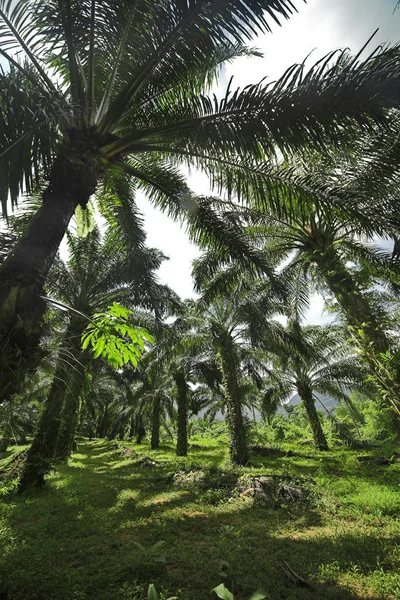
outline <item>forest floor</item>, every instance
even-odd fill
[[[4,494],[0,506],[0,577],[8,588],[8,600],[145,600],[150,582],[155,585],[161,600],[175,595],[181,600],[203,600],[217,598],[210,590],[222,583],[234,594],[235,600],[247,600],[257,590],[262,590],[270,600],[313,600],[400,599],[400,464],[378,465],[373,461],[360,464],[356,456],[372,452],[340,450],[325,453],[291,447],[300,455],[252,457],[251,467],[234,470],[229,466],[226,439],[193,437],[187,458],[177,458],[172,447],[164,446],[158,451],[151,451],[146,443],[139,446],[128,442],[82,441],[68,464],[59,465],[43,490],[28,495]],[[271,506],[253,498],[251,492],[235,489],[233,484],[240,475],[247,475],[247,483],[258,474],[267,475],[309,491],[299,500],[283,495]],[[13,450],[0,456],[3,466],[13,457]],[[7,484],[3,478],[3,493]]]

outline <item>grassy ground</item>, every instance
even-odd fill
[[[0,505],[1,577],[8,582],[9,600],[143,600],[149,583],[154,583],[162,598],[176,594],[180,600],[201,600],[211,598],[210,590],[222,582],[235,594],[235,600],[246,599],[259,588],[273,600],[301,600],[400,599],[400,464],[384,466],[358,464],[355,451],[335,451],[324,454],[302,449],[302,457],[252,458],[252,468],[240,469],[241,473],[264,473],[311,477],[316,483],[312,505],[284,505],[274,509],[255,505],[252,499],[220,490],[190,490],[174,487],[170,476],[180,469],[205,465],[229,470],[225,440],[194,438],[188,459],[176,459],[172,448],[166,446],[154,453],[145,445],[124,444],[136,452],[157,459],[163,465],[145,466],[136,462],[137,453],[125,458],[113,444],[103,441],[81,442],[69,465],[61,465],[42,492],[27,496],[6,495]],[[296,586],[281,569],[283,560],[312,587]],[[166,542],[160,547],[153,545],[160,541]]]

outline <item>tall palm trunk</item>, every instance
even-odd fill
[[[188,446],[188,386],[183,372],[179,371],[173,375],[177,389],[178,420],[177,444],[176,451],[177,456],[187,456]]]
[[[83,153],[77,156],[75,148],[69,148],[71,159],[57,158],[51,171],[49,184],[43,195],[43,204],[32,221],[27,232],[17,245],[0,270],[0,312],[1,316],[0,335],[0,403],[10,398],[21,389],[25,376],[36,369],[42,357],[39,347],[46,304],[42,297],[44,293],[44,284],[66,230],[78,204],[85,205],[95,190],[98,176],[93,155]]]
[[[110,402],[104,406],[104,408],[103,413],[99,416],[96,429],[96,437],[99,438],[104,438],[106,435],[107,430],[108,426],[109,414],[109,406]]]
[[[386,367],[382,360],[381,355],[389,353],[391,346],[389,339],[379,323],[377,317],[367,299],[362,293],[349,272],[338,256],[334,248],[330,248],[327,252],[314,252],[313,260],[319,268],[329,289],[335,297],[343,312],[350,327],[351,334],[357,342],[365,358],[375,375],[377,384],[383,392],[382,396],[385,403],[392,412],[392,421],[395,432],[400,438],[400,374],[397,369]]]
[[[143,415],[139,413],[136,417],[136,432],[137,430],[136,437],[136,442],[137,444],[141,444],[146,434],[146,430],[144,426],[143,417]]]
[[[65,399],[70,385],[70,366],[72,361],[73,366],[77,365],[81,354],[81,319],[72,318],[63,339],[51,388],[44,407],[32,445],[28,453],[24,469],[21,478],[19,487],[20,491],[39,486],[44,485],[44,476],[49,471],[54,460],[60,431],[61,417]]]
[[[136,423],[135,416],[132,416],[130,419],[129,431],[128,438],[133,438],[135,434],[136,430]]]
[[[153,404],[152,416],[151,425],[151,449],[158,449],[160,442],[160,428],[161,406],[161,398],[159,393],[156,393],[154,397]]]
[[[228,413],[228,420],[230,431],[230,457],[232,462],[240,465],[244,465],[248,463],[249,457],[247,438],[242,409],[242,404],[237,376],[238,366],[233,357],[233,353],[225,346],[223,351],[221,352],[223,380],[225,389]]]
[[[327,451],[329,450],[328,444],[319,419],[318,413],[316,409],[311,387],[305,382],[298,383],[298,392],[300,397],[304,404],[311,428],[315,446],[320,450]]]
[[[70,386],[67,390],[63,409],[61,417],[61,425],[59,437],[56,447],[56,458],[59,460],[67,460],[70,456],[73,450],[75,433],[78,425],[79,417],[80,400],[85,382],[85,369],[88,363],[89,355],[84,351],[79,358],[78,362],[75,366]]]

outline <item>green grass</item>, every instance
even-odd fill
[[[172,475],[181,469],[204,466],[230,471],[225,438],[209,439],[195,437],[191,440],[195,445],[186,459],[174,457],[173,447],[165,446],[156,453],[144,445],[124,444],[160,462],[155,466],[143,466],[136,462],[137,456],[123,457],[113,444],[98,440],[81,442],[72,460],[50,476],[45,490],[28,496],[6,495],[0,507],[1,578],[7,581],[10,600],[143,600],[149,583],[154,583],[162,598],[176,594],[180,600],[204,600],[211,597],[210,590],[222,582],[235,594],[235,600],[247,599],[257,588],[265,591],[271,600],[348,600],[361,598],[375,600],[400,599],[400,465],[379,466],[358,464],[355,452],[335,451],[323,453],[300,449],[302,456],[275,458],[252,457],[252,468],[238,469],[238,473],[266,473],[311,478],[315,481],[314,502],[310,505],[282,505],[278,510],[256,506],[251,499],[229,494],[224,490],[181,489],[173,485]],[[295,572],[311,584],[311,588],[297,586],[287,579],[281,568],[284,559]],[[159,549],[151,547],[161,540],[166,543]]]

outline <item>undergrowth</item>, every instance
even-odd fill
[[[0,508],[1,577],[11,600],[146,600],[150,583],[154,585],[161,600],[176,596],[181,600],[203,600],[216,597],[210,591],[223,583],[236,599],[249,599],[257,589],[272,600],[337,599],[394,600],[400,598],[400,488],[400,464],[377,465],[373,463],[361,464],[356,458],[361,452],[340,448],[324,454],[299,445],[281,443],[280,448],[291,452],[266,456],[252,455],[251,466],[234,469],[229,465],[227,445],[223,432],[210,439],[200,432],[192,437],[188,458],[176,458],[173,447],[165,443],[158,451],[151,451],[147,444],[137,445],[125,442],[82,441],[69,463],[58,465],[42,492],[19,496],[14,492],[19,454],[14,450],[1,457],[0,468],[1,489],[4,495]],[[262,505],[234,488],[235,477],[278,476],[298,481],[312,482],[313,501],[305,503],[282,502],[274,508]],[[190,485],[180,486],[173,483],[177,473],[192,473],[203,469],[209,478],[203,486]],[[361,453],[378,456],[382,448]],[[289,575],[286,565],[299,577],[298,581]]]

